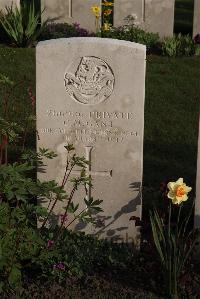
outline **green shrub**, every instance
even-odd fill
[[[193,39],[188,35],[184,35],[178,34],[177,36],[169,37],[164,39],[162,43],[162,52],[164,56],[174,57],[179,56],[191,56],[195,54],[195,43]]]
[[[93,35],[91,34],[85,29],[81,28],[79,24],[75,23],[76,24],[71,25],[67,23],[47,23],[43,28],[41,33],[39,37],[39,40],[45,40],[61,38],[78,37],[85,37]]]
[[[200,56],[200,44],[195,44],[195,54],[196,56]]]
[[[0,22],[5,32],[9,39],[15,46],[20,47],[27,47],[32,45],[37,39],[41,32],[42,28],[40,24],[41,13],[36,13],[34,5],[35,4],[31,5],[24,1],[21,4],[20,8],[16,7],[15,8],[11,7],[6,7],[6,14],[1,14]]]
[[[173,37],[169,37],[164,39],[162,43],[162,53],[164,56],[175,57],[177,54],[178,43],[179,43],[176,38],[175,36]]]
[[[112,30],[103,30],[97,35],[106,38],[110,38],[122,40],[125,40],[142,44],[146,45],[147,49],[147,52],[153,52],[157,49],[159,48],[159,38],[158,34],[152,33],[147,32],[139,28],[134,25],[126,25],[121,27],[115,28],[110,29]]]
[[[79,203],[74,204],[73,199],[78,188],[82,185],[86,191],[89,184],[91,186],[91,178],[86,176],[85,170],[89,162],[84,157],[80,157],[76,155],[74,147],[70,144],[65,146],[66,152],[66,166],[63,175],[63,179],[60,185],[54,181],[41,182],[35,178],[37,169],[46,168],[42,161],[43,157],[51,159],[57,155],[46,149],[39,149],[38,153],[25,149],[27,133],[27,126],[24,128],[12,121],[12,116],[10,115],[11,105],[9,96],[15,83],[1,73],[0,82],[4,87],[3,106],[2,117],[0,117],[0,292],[6,289],[15,288],[19,286],[24,272],[36,269],[40,275],[45,276],[46,271],[59,278],[65,277],[71,273],[74,266],[73,262],[60,261],[62,257],[59,253],[57,246],[71,223],[78,220],[87,223],[95,223],[94,215],[102,210],[99,206],[102,201],[91,198],[84,198],[84,208],[80,208]],[[17,153],[15,162],[10,163],[8,152],[9,144],[16,145],[20,140],[22,144]],[[58,215],[56,225],[54,220],[56,217],[54,210],[59,202],[62,202],[63,210],[63,215]],[[81,172],[79,177],[71,178],[70,174],[73,168],[78,166]],[[49,202],[48,208],[41,207],[37,202],[44,198]],[[35,98],[29,88],[29,95],[31,99],[30,106],[35,105]],[[70,180],[69,195],[64,189]],[[73,215],[68,222],[68,214]],[[37,228],[37,223],[41,223],[41,227]],[[48,231],[48,237],[46,240],[46,230]],[[49,229],[45,229],[48,223]],[[65,269],[67,270],[62,272],[59,271]]]
[[[43,251],[40,256],[35,262],[38,267],[38,273],[42,272],[40,276],[51,279],[52,277],[56,277],[62,279],[67,276],[75,276],[79,278],[83,277],[84,275],[92,273],[94,268],[99,267],[99,269],[114,267],[119,267],[124,268],[130,265],[132,259],[135,254],[134,250],[126,244],[117,244],[109,242],[105,240],[98,240],[98,238],[90,235],[86,235],[82,232],[72,232],[66,229],[65,230],[55,249],[48,248],[48,255]],[[46,232],[46,245],[50,237],[48,229]]]

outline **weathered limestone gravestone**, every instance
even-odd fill
[[[43,20],[49,19],[58,23],[65,22],[69,23],[71,24],[76,22],[78,23],[84,28],[95,32],[96,28],[95,27],[95,18],[91,10],[92,5],[96,5],[100,6],[101,4],[101,0],[64,0],[66,1],[60,0],[41,0],[41,5],[42,11],[44,8],[44,12],[42,16]]]
[[[129,15],[137,16],[136,23],[138,26],[148,31],[148,32],[152,32],[159,33],[160,37],[169,36],[173,36],[174,18],[174,10],[175,0],[119,0],[115,0],[114,9],[114,26],[120,26],[125,24],[124,18],[125,18]]]
[[[193,27],[193,36],[194,36],[199,33],[200,33],[200,0],[194,0],[194,12]]]
[[[195,227],[200,228],[200,120],[199,122],[199,130],[198,147],[198,153],[197,164],[197,168],[196,185],[196,192],[195,209]],[[200,247],[199,245],[199,249],[200,251]]]
[[[145,1],[141,0],[137,0],[133,1],[129,0],[115,0],[114,5],[114,26],[116,27],[121,26],[125,24],[125,20],[124,19],[129,15],[136,18],[135,20],[136,24],[140,25],[144,23],[145,15]]]
[[[89,188],[89,195],[96,199],[102,199],[104,212],[96,216],[102,225],[97,229],[83,228],[88,232],[93,232],[104,238],[125,241],[131,241],[139,235],[138,231],[133,222],[128,219],[133,216],[141,217],[141,193],[143,158],[144,97],[145,93],[145,63],[146,49],[144,45],[123,41],[94,38],[69,38],[40,42],[37,47],[37,128],[39,135],[38,146],[52,149],[58,153],[58,157],[51,161],[47,161],[47,173],[39,173],[38,177],[42,180],[56,179],[61,183],[66,162],[66,151],[63,146],[69,143],[73,143],[78,154],[87,158],[91,163],[86,172],[92,177],[93,188]],[[84,196],[84,190],[79,190],[75,197],[80,203]],[[63,213],[61,205],[57,210],[58,214]],[[80,172],[77,168],[73,173],[75,177]],[[82,229],[78,223],[74,229]]]
[[[1,11],[5,11],[5,7],[7,6],[10,7],[11,5],[20,7],[20,0],[0,0],[0,11],[3,10]]]

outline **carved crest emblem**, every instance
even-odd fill
[[[91,105],[98,104],[102,102],[108,98],[112,93],[114,88],[114,84],[115,80],[114,75],[110,67],[106,62],[99,58],[91,56],[82,57],[80,62],[75,73],[75,74],[67,72],[64,79],[65,85],[66,90],[70,97],[82,104]]]

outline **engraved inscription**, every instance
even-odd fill
[[[84,112],[68,110],[63,110],[47,109],[44,116],[51,120],[51,126],[38,129],[39,134],[48,134],[49,136],[58,135],[63,135],[63,137],[67,142],[75,144],[81,142],[86,145],[94,145],[96,142],[123,143],[133,138],[137,138],[140,134],[134,129],[130,130],[129,122],[133,122],[136,117],[133,112],[117,111],[94,111]]]
[[[106,62],[99,58],[91,56],[86,57],[82,57],[75,74],[67,72],[64,79],[65,85],[66,90],[70,97],[80,103],[88,105],[93,105],[98,104],[104,101],[109,98],[112,93],[114,88],[114,84],[115,80],[114,75],[110,67]]]

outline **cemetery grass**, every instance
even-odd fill
[[[198,125],[200,94],[200,86],[199,82],[200,74],[200,59],[197,57],[188,57],[172,59],[165,57],[150,55],[147,59],[145,114],[144,153],[144,171],[143,218],[147,217],[149,208],[152,204],[153,200],[157,201],[161,199],[159,192],[160,183],[170,180],[175,181],[178,177],[183,177],[187,184],[195,189],[197,147]],[[104,269],[100,270],[94,269],[94,275],[86,277],[83,281],[81,285],[73,284],[77,288],[71,290],[69,294],[69,298],[77,298],[81,294],[82,298],[87,298],[88,292],[91,294],[90,298],[95,298],[97,289],[101,294],[101,298],[105,298],[112,289],[113,298],[158,298],[155,293],[159,294],[162,293],[162,283],[159,283],[155,277],[158,269],[156,263],[152,262],[152,253],[150,249],[151,255],[147,264],[148,257],[142,257],[143,263],[139,260],[139,264],[131,265],[129,270],[124,272],[117,269]],[[17,105],[19,109],[11,111],[12,120],[23,124],[25,113],[34,113],[31,109],[29,93],[30,88],[35,92],[35,49],[16,49],[0,48],[0,73],[7,76],[12,81],[21,83],[14,91],[12,98],[13,106]],[[27,148],[35,148],[35,122],[33,122],[28,131]],[[46,298],[55,297],[59,294],[63,295],[66,286],[62,287],[55,285],[53,288],[55,294],[50,293]],[[36,282],[30,282],[30,294],[36,294],[38,289],[42,288],[41,284]],[[0,84],[0,116],[3,112],[3,100],[5,95],[5,91],[2,84]],[[9,160],[16,160],[15,152],[15,148],[10,148],[9,155]],[[51,283],[43,285],[43,292],[51,288]],[[144,272],[149,274],[145,279],[151,282],[147,286],[144,276]],[[146,288],[150,291],[144,292],[141,290]],[[76,291],[79,285],[80,290]],[[135,267],[135,271],[131,270]],[[137,285],[139,289],[136,290]]]

